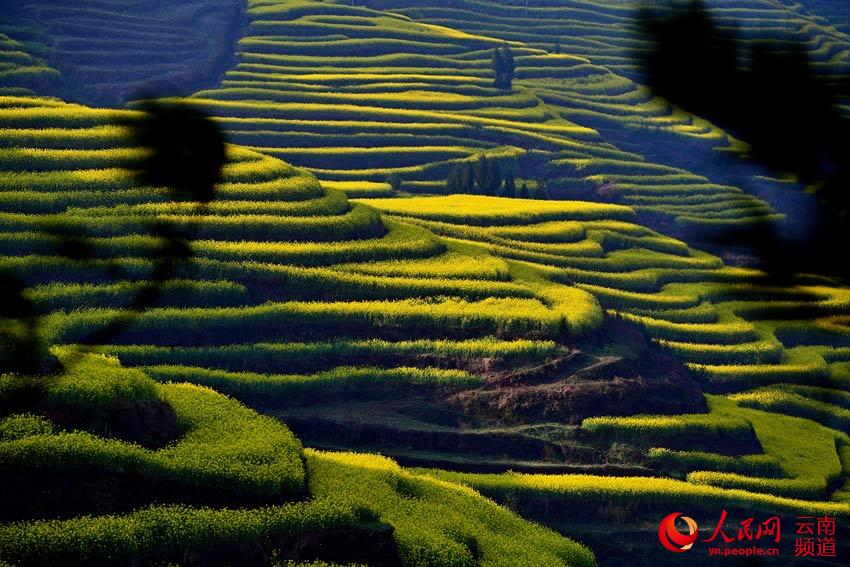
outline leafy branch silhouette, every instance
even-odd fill
[[[742,38],[733,28],[717,26],[703,0],[642,5],[636,22],[648,47],[634,53],[643,79],[655,94],[686,110],[718,124],[749,145],[751,157],[776,172],[794,176],[814,194],[808,211],[795,211],[794,223],[805,228],[791,231],[791,223],[761,221],[742,228],[706,236],[717,243],[749,247],[762,261],[762,266],[771,278],[784,281],[799,273],[814,273],[846,278],[850,275],[850,265],[840,260],[842,244],[850,239],[850,193],[847,189],[850,184],[850,123],[837,105],[848,93],[848,80],[819,74],[809,58],[807,46],[793,36],[768,42]]]

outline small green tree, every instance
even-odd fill
[[[450,170],[446,182],[446,193],[453,194],[462,192],[461,189],[462,173],[461,168],[461,164],[455,164]]]
[[[471,194],[475,192],[475,178],[472,164],[468,162],[463,162],[461,169],[460,193]]]
[[[509,169],[505,175],[505,177],[502,189],[502,196],[511,198],[516,197],[517,191],[514,174],[512,170]]]
[[[476,193],[486,194],[486,188],[488,185],[488,177],[490,174],[490,166],[488,158],[484,155],[480,154],[474,168],[474,178],[477,189]]]
[[[529,191],[528,186],[526,182],[523,182],[523,183],[518,193],[518,197],[522,199],[528,199],[529,197]]]
[[[485,194],[494,196],[497,195],[502,185],[502,172],[498,161],[494,160],[490,160],[489,168],[489,172],[487,176],[487,184],[485,188]]]
[[[494,83],[497,88],[504,89],[511,89],[515,70],[515,63],[509,44],[502,47],[495,48],[491,60],[491,66],[494,73]]]
[[[386,183],[388,183],[393,191],[396,192],[400,191],[402,188],[402,179],[398,173],[391,173],[386,179]]]
[[[547,181],[541,178],[537,182],[537,186],[536,199],[542,199],[547,200],[550,198]]]
[[[498,162],[487,158],[484,154],[480,154],[474,168],[474,173],[476,188],[476,193],[486,195],[496,196],[502,184],[502,177]]]

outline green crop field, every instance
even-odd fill
[[[658,521],[673,511],[696,517],[706,538],[724,509],[731,519],[782,517],[782,557],[765,565],[844,565],[850,546],[850,288],[838,277],[803,272],[779,281],[744,252],[704,237],[793,221],[798,211],[779,196],[803,182],[755,163],[747,144],[722,127],[652,94],[633,58],[648,48],[635,20],[639,3],[626,0],[368,0],[194,0],[177,3],[148,0],[22,0],[0,14],[0,274],[8,305],[0,308],[0,565],[580,566],[714,564],[704,545],[678,557],[658,544]],[[709,0],[715,22],[759,43],[801,42],[819,78],[838,82],[850,69],[850,12],[839,1]],[[207,116],[226,139],[220,178],[210,202],[174,199],[173,188],[141,176],[155,150],[141,142],[132,124],[149,116],[148,99]],[[794,563],[794,517],[837,518],[836,557]],[[511,84],[494,82],[493,57],[507,46],[516,65]],[[38,353],[37,371],[18,370],[22,345]],[[184,151],[175,170],[185,176],[198,157]]]

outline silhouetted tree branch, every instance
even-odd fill
[[[215,188],[220,179],[226,156],[224,138],[215,123],[198,110],[183,104],[166,104],[149,101],[142,104],[142,112],[137,116],[122,122],[135,145],[144,150],[144,157],[136,167],[136,177],[139,184],[153,188],[167,188],[175,212],[185,216],[185,203],[195,204],[189,214],[202,217],[208,213],[208,206],[215,196]],[[25,282],[14,274],[0,273],[0,291],[4,298],[0,312],[0,374],[21,376],[28,385],[37,384],[39,376],[45,377],[62,369],[56,359],[50,355],[42,334],[42,325],[45,314],[27,295]],[[192,259],[192,244],[199,222],[181,223],[163,215],[149,222],[149,233],[156,237],[159,244],[150,255],[151,265],[149,273],[125,310],[102,327],[79,342],[84,345],[104,344],[127,327],[140,313],[154,305],[159,299],[164,285],[170,280]],[[117,261],[99,257],[89,237],[69,219],[44,229],[55,241],[55,255],[83,264],[97,262],[106,264],[106,274],[117,279],[134,280]],[[66,367],[74,364],[85,350],[83,346],[76,353],[63,358],[62,364]]]
[[[804,185],[816,187],[816,204],[806,238],[792,237],[781,223],[761,222],[744,229],[711,235],[719,243],[742,244],[754,250],[764,262],[764,267],[772,277],[783,279],[803,271],[846,277],[850,274],[850,265],[837,260],[836,247],[850,238],[848,226],[850,163],[847,159],[850,125],[836,105],[841,95],[840,82],[828,81],[818,75],[809,59],[806,46],[792,38],[779,42],[754,42],[741,38],[736,32],[718,27],[702,0],[641,7],[638,22],[649,48],[636,54],[645,81],[656,94],[691,112],[714,122],[750,145],[752,157],[778,172],[796,175]]]

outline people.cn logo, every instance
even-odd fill
[[[674,512],[665,517],[659,524],[658,535],[661,545],[666,549],[675,553],[682,553],[692,548],[698,537],[698,524],[691,518],[683,515],[679,512]],[[688,534],[683,534],[676,526],[676,522],[680,517],[686,523],[688,530]]]

